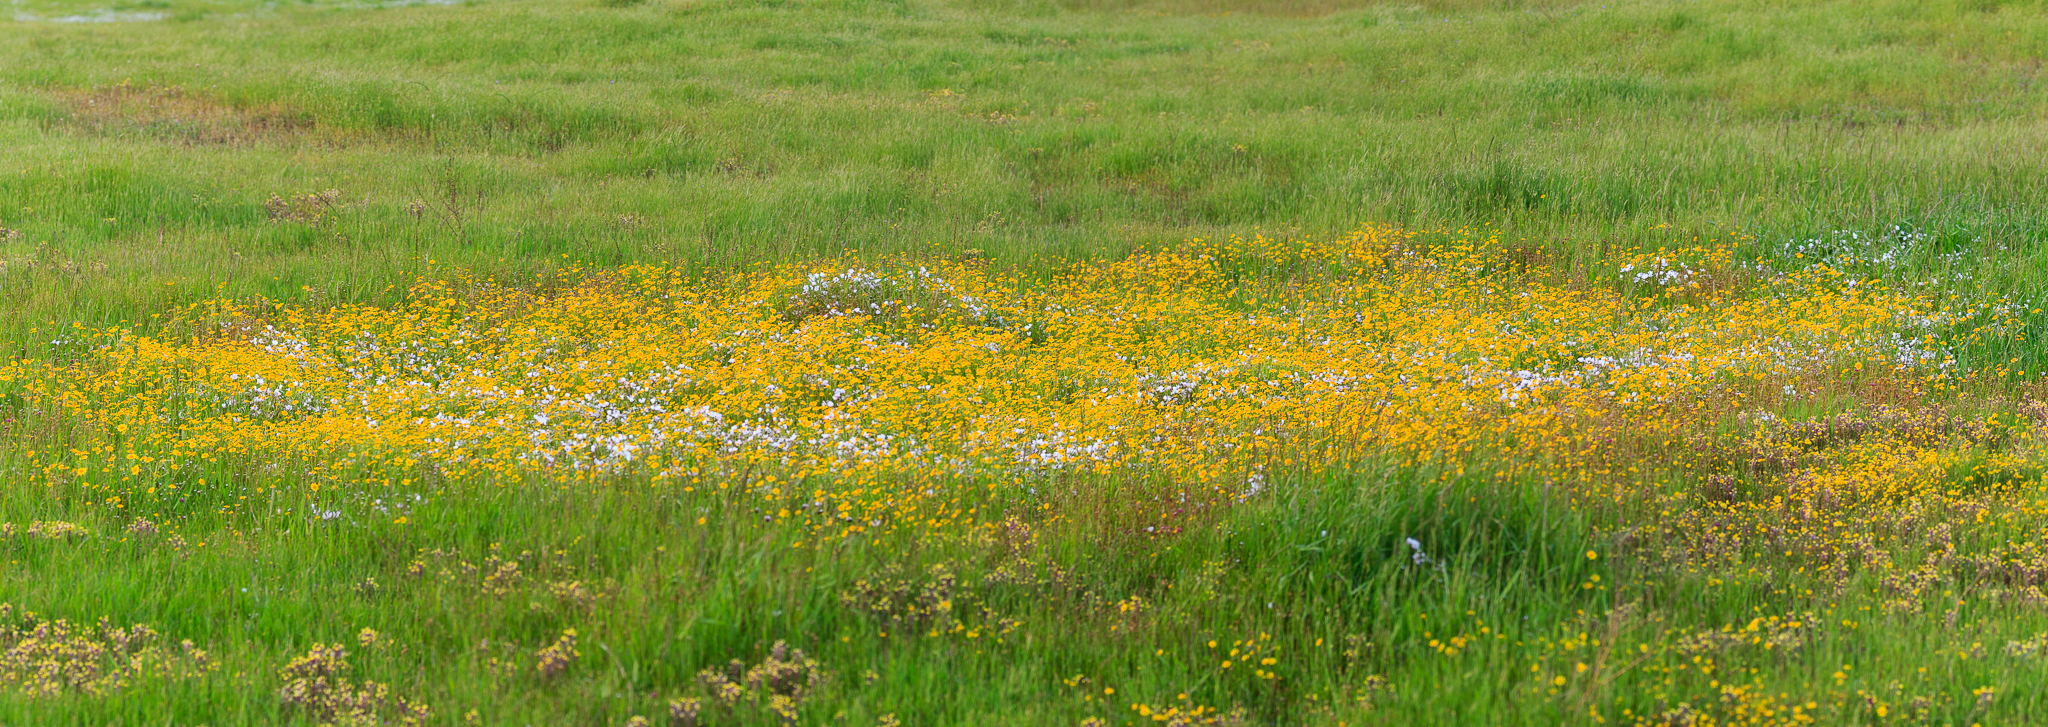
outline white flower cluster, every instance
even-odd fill
[[[1682,287],[1695,281],[1699,277],[1699,272],[1682,261],[1672,261],[1659,256],[1655,261],[1640,269],[1632,264],[1624,266],[1618,271],[1624,280],[1640,284],[1651,284],[1669,288]]]
[[[891,276],[852,266],[834,273],[814,272],[786,299],[785,316],[793,321],[818,316],[838,316],[857,315],[881,319],[917,312],[932,315],[957,315],[975,322],[1000,325],[998,318],[985,302],[974,296],[961,295],[950,281],[925,267]]]

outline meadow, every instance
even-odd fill
[[[2036,87],[2048,49],[2048,6],[2038,2],[1827,2],[1479,0],[480,0],[445,2],[11,0],[0,20],[0,528],[0,725],[1998,725],[2048,722],[2048,345],[2048,95]]]

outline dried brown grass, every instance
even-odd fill
[[[103,136],[137,135],[200,146],[322,142],[333,143],[343,139],[337,131],[320,125],[310,113],[279,104],[241,105],[177,86],[136,85],[125,82],[112,86],[58,91],[54,94],[67,113],[63,125],[82,133]]]

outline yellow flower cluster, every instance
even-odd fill
[[[1661,531],[1665,560],[1687,564],[1722,581],[1757,573],[1759,565],[1809,573],[1838,590],[1858,573],[1875,575],[1889,610],[1917,612],[1965,580],[1975,584],[1968,593],[1991,600],[2048,604],[2048,552],[2032,537],[2048,518],[2048,492],[2037,477],[2046,440],[2037,414],[1959,416],[1925,405],[1913,410],[1883,408],[1799,422],[1762,417],[1745,433],[1697,440],[1690,456],[1693,477],[1704,484],[1669,510]],[[1963,548],[1968,541],[1985,547]]]
[[[1772,693],[1755,684],[1743,685],[1730,683],[1718,685],[1713,699],[1700,706],[1684,703],[1658,714],[1641,716],[1633,720],[1636,725],[1685,725],[1701,727],[1719,727],[1814,724],[1818,722],[1815,712],[1821,705],[1810,701],[1803,702],[1785,693]]]
[[[71,522],[59,521],[33,521],[24,526],[17,526],[12,523],[0,523],[0,538],[10,538],[18,536],[29,539],[66,540],[82,537],[91,534],[84,527]]]
[[[1193,727],[1199,725],[1228,725],[1243,724],[1249,721],[1241,713],[1224,711],[1213,707],[1192,703],[1186,693],[1177,696],[1177,702],[1156,706],[1146,703],[1131,703],[1130,708],[1138,717],[1173,727]]]
[[[356,682],[346,677],[351,668],[346,649],[340,644],[329,645],[315,643],[306,656],[294,658],[277,672],[284,683],[277,693],[281,702],[310,714],[319,725],[394,724],[415,727],[425,722],[431,713],[428,706],[393,694],[388,684],[371,681]],[[375,632],[365,629],[359,640],[376,643]]]
[[[1703,413],[1779,403],[1820,382],[1847,380],[1923,392],[1950,385],[1960,368],[1949,344],[1990,334],[2010,315],[1895,289],[1817,264],[1789,274],[1739,266],[1723,248],[1659,257],[1590,278],[1474,235],[1370,228],[1337,239],[1194,241],[1110,262],[1077,264],[1053,274],[995,270],[973,261],[785,264],[703,276],[664,266],[575,271],[541,291],[459,276],[421,281],[400,307],[304,307],[225,299],[191,308],[158,333],[69,331],[61,342],[86,352],[72,363],[12,363],[0,378],[86,434],[33,454],[41,479],[123,507],[198,489],[335,488],[612,484],[750,493],[767,519],[802,518],[826,536],[987,522],[990,497],[1040,502],[1080,475],[1158,487],[1155,532],[1172,532],[1176,516],[1253,497],[1277,478],[1369,459],[1551,473],[1591,495],[1620,497],[1644,446],[1675,446],[1700,428]],[[361,498],[346,516],[406,521],[396,498]],[[1874,485],[1837,487],[1841,497],[1875,497]]]
[[[1272,670],[1279,662],[1277,645],[1273,644],[1269,633],[1260,633],[1257,637],[1236,640],[1228,644],[1228,652],[1222,655],[1220,664],[1217,668],[1218,672],[1226,672],[1234,667],[1249,670],[1253,677],[1264,680],[1278,679],[1280,675]],[[1220,651],[1222,647],[1212,640],[1209,644],[1211,649]]]
[[[772,715],[784,724],[796,723],[806,702],[830,677],[830,673],[820,662],[778,640],[761,661],[751,666],[735,658],[724,669],[708,668],[698,672],[697,683],[708,695],[708,700],[730,709],[745,704]],[[681,722],[685,712],[693,721],[703,700],[684,698],[671,703],[672,716]]]
[[[141,623],[122,628],[104,619],[95,624],[77,624],[65,619],[47,619],[30,612],[19,612],[10,604],[0,603],[0,687],[38,698],[73,693],[100,695],[118,691],[144,679],[186,679],[205,675],[218,667],[212,656],[188,640],[169,646],[155,630]]]

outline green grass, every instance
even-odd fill
[[[109,4],[21,0],[0,26],[0,228],[0,332],[12,355],[54,357],[50,329],[132,323],[217,294],[320,303],[395,301],[411,277],[459,267],[522,282],[570,264],[666,261],[706,271],[809,256],[984,255],[999,264],[1038,270],[1191,237],[1337,234],[1368,222],[1479,230],[1538,248],[1569,275],[1601,274],[1620,251],[1734,238],[1767,263],[1815,237],[1923,232],[1933,243],[1889,274],[2028,303],[2048,297],[2048,78],[2048,5],[2038,2],[1544,2],[829,0],[481,1],[450,5],[176,0]],[[143,622],[213,651],[222,668],[196,682],[143,681],[107,697],[33,698],[0,689],[0,724],[307,724],[277,699],[278,667],[316,642],[350,641],[366,626],[394,639],[389,651],[358,650],[355,673],[434,706],[433,723],[620,725],[633,714],[659,717],[702,668],[758,659],[785,638],[833,672],[803,710],[805,724],[1079,724],[1084,718],[1138,719],[1124,702],[1238,707],[1252,724],[1581,724],[1715,694],[1715,676],[1668,672],[1670,654],[1631,666],[1614,642],[1804,611],[1836,624],[1795,659],[1746,652],[1728,659],[1777,693],[1867,690],[1892,706],[1826,713],[1833,723],[2037,724],[2048,711],[2044,662],[2002,656],[2001,645],[2048,629],[2039,607],[1947,615],[1932,593],[1923,610],[1886,615],[1874,588],[1677,570],[1582,554],[1617,548],[1611,518],[1542,499],[1541,487],[1368,464],[1302,475],[1172,538],[1144,534],[1107,503],[1073,504],[1082,515],[1033,524],[1035,550],[976,540],[898,538],[821,547],[723,497],[620,487],[594,492],[445,490],[396,523],[366,502],[332,523],[285,499],[229,517],[196,500],[175,511],[187,549],[121,533],[128,517],[67,492],[5,491],[0,520],[73,519],[97,531],[85,542],[0,544],[0,601],[75,621]],[[935,565],[958,578],[952,594],[971,629],[1017,618],[1013,637],[917,636],[844,602],[857,581],[896,579],[909,594],[934,582]],[[480,563],[495,545],[567,561],[508,595],[404,569],[425,548]],[[491,641],[529,655],[573,627],[583,653],[566,680],[490,671]],[[1221,647],[1265,633],[1279,649],[1283,688],[1216,667]],[[269,202],[334,188],[340,201],[314,223],[278,221]],[[582,580],[605,592],[587,611],[543,592],[546,580]],[[2048,364],[2039,343],[2013,341],[1976,354]],[[1484,627],[1488,635],[1454,658],[1427,644]],[[1045,582],[1027,588],[987,576],[1019,563]],[[1976,642],[1991,656],[1921,667]],[[709,723],[774,724],[770,715],[743,711]],[[2000,697],[1981,710],[1969,690],[1995,683]],[[1428,545],[1433,565],[1413,563],[1409,537]],[[106,10],[117,23],[51,22]],[[1111,492],[1129,483],[1078,481],[1075,490]],[[1114,605],[1134,595],[1147,604],[1128,619]],[[30,466],[0,448],[0,473]],[[1373,675],[1394,686],[1363,701]]]
[[[1113,255],[1148,242],[1266,230],[1328,235],[1370,220],[1421,226],[1488,225],[1577,259],[1617,245],[1659,246],[1738,229],[1766,242],[1905,225],[2034,260],[2044,168],[2035,57],[2048,50],[2039,4],[1815,3],[1793,8],[1751,3],[1269,4],[1082,7],[1036,4],[648,2],[632,4],[490,2],[377,10],[333,4],[174,3],[184,22],[6,23],[0,47],[12,61],[0,73],[0,224],[23,231],[4,256],[75,261],[88,273],[7,286],[10,321],[132,319],[228,282],[232,292],[290,297],[309,285],[345,299],[371,297],[428,259],[528,274],[563,256],[602,263],[664,258],[713,265],[823,253],[977,250],[1020,265],[1050,256]],[[333,188],[349,201],[329,231],[269,225],[265,199]],[[2010,287],[2032,286],[2034,266],[1978,263]],[[18,13],[49,17],[92,5],[24,4]]]

